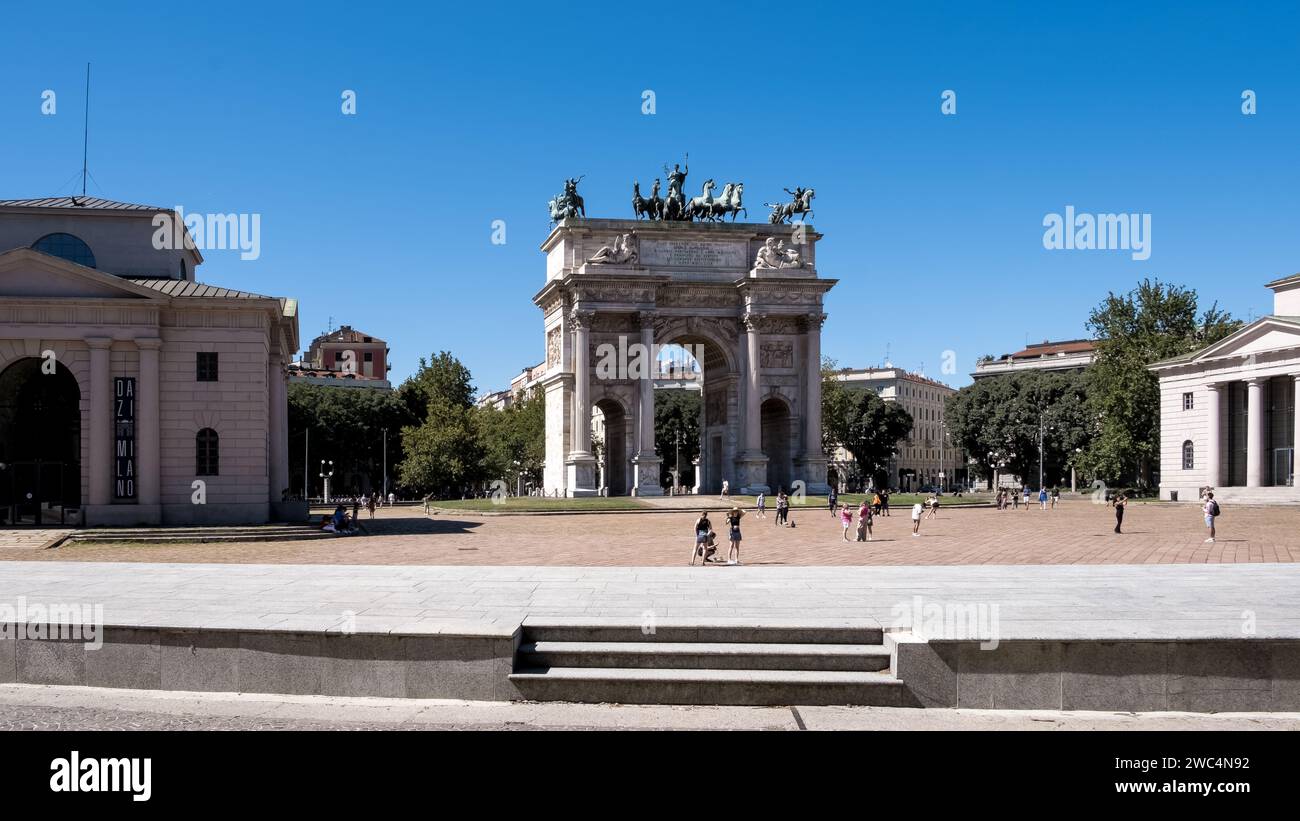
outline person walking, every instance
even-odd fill
[[[720,500],[729,499],[729,484],[728,480],[724,479],[721,486]]]
[[[1030,488],[1027,485],[1022,488],[1024,505],[1026,512],[1029,508],[1031,493]]]
[[[840,507],[839,513],[840,519],[843,529],[843,541],[849,542],[848,534],[853,522],[853,514],[850,505],[846,504]]]
[[[1040,509],[1047,510],[1048,502],[1048,493],[1045,487],[1044,487],[1039,490],[1038,498]]]
[[[887,488],[881,490],[880,496],[881,502],[881,515],[886,516],[890,516],[889,501],[889,492]]]
[[[879,492],[874,492],[871,501],[871,506],[875,514],[879,515],[881,511],[881,497]]]
[[[833,486],[829,489],[828,500],[828,504],[830,512],[833,518],[837,512],[838,495],[835,487]]]
[[[1055,509],[1059,503],[1060,497],[1060,493],[1059,486],[1054,486],[1051,493],[1051,508]]]
[[[912,536],[917,538],[919,535],[919,527],[921,522],[923,505],[919,502],[917,502],[913,505],[912,514],[913,529]]]
[[[374,518],[376,507],[376,494],[372,492],[367,499],[367,507],[370,519],[373,520]]]
[[[744,514],[740,507],[733,507],[726,517],[728,523],[730,546],[727,562],[728,565],[740,565],[740,544],[742,540],[740,522]]]
[[[1116,534],[1122,533],[1122,524],[1124,516],[1125,507],[1128,499],[1121,491],[1112,500],[1112,505],[1115,510],[1116,524],[1114,530]]]
[[[766,498],[764,493],[760,492],[756,499],[756,518],[766,518],[765,511]]]
[[[1019,493],[1009,492],[1012,500],[1012,508],[1015,510],[1019,510],[1021,497]]]
[[[926,519],[937,518],[938,511],[940,506],[940,501],[937,495],[931,494],[926,503],[927,510]]]
[[[1205,525],[1209,528],[1209,536],[1204,543],[1215,543],[1216,539],[1216,520],[1220,513],[1220,508],[1218,503],[1214,498],[1213,492],[1206,492],[1206,501],[1203,509]]]

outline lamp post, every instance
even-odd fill
[[[382,488],[383,488],[381,500],[381,504],[387,500],[388,491],[387,482],[386,456],[387,452],[386,441],[386,428],[382,429],[383,434],[382,455]]]
[[[329,483],[334,471],[332,460],[321,460],[320,476],[323,480],[323,489],[324,503],[329,504],[330,500]]]

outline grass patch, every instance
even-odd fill
[[[600,497],[566,498],[508,497],[498,503],[488,499],[442,500],[429,502],[431,508],[477,512],[544,512],[601,510],[606,511],[636,510],[648,507],[646,503],[634,497]]]

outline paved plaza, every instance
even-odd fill
[[[1198,508],[1189,504],[1130,503],[1123,534],[1115,534],[1112,508],[1084,501],[1068,501],[1056,509],[943,508],[938,518],[923,520],[920,537],[912,537],[909,510],[895,510],[891,517],[877,517],[871,543],[844,542],[840,525],[824,508],[793,508],[794,529],[774,526],[773,513],[760,520],[751,510],[744,519],[742,561],[747,566],[1069,564],[1175,564],[1300,562],[1300,507],[1226,507],[1219,521],[1219,540],[1209,545]],[[85,544],[42,550],[38,540],[8,541],[0,537],[0,560],[297,564],[582,566],[673,567],[689,562],[695,509],[626,513],[586,513],[566,515],[482,515],[463,513],[426,516],[416,507],[381,509],[373,522],[361,517],[371,535],[324,540],[211,544]],[[710,512],[715,528],[724,533],[721,511]],[[736,568],[710,567],[710,571],[727,574]]]

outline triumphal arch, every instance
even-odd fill
[[[663,492],[660,482],[661,455],[655,451],[653,357],[644,354],[663,345],[684,345],[699,363],[703,392],[696,491],[717,494],[725,479],[734,493],[773,493],[802,479],[809,493],[827,493],[827,460],[822,450],[820,362],[824,296],[837,281],[818,276],[816,246],[821,237],[808,224],[786,224],[775,211],[769,224],[653,218],[646,220],[593,219],[560,211],[551,203],[558,222],[541,247],[547,259],[547,282],[533,299],[544,313],[546,430],[544,489],[548,495],[597,496],[601,475],[609,494],[659,495]],[[592,410],[602,412],[604,464],[599,471],[592,441]]]

